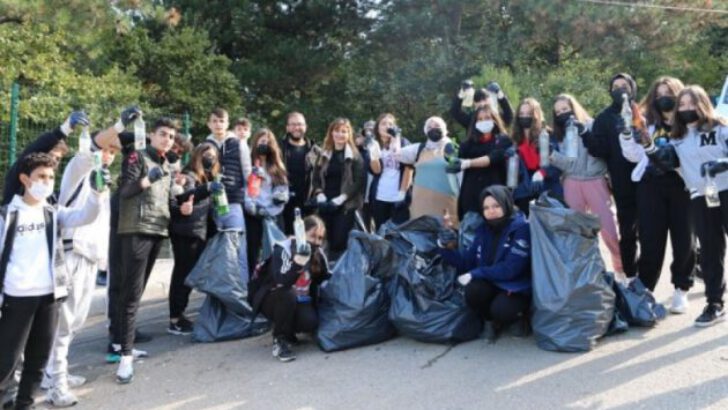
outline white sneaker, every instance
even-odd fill
[[[54,387],[47,392],[46,401],[50,404],[55,407],[69,407],[73,406],[79,402],[76,396],[66,388]]]
[[[123,384],[127,384],[132,381],[134,372],[133,367],[133,363],[134,357],[131,355],[121,356],[121,357],[116,375],[116,379],[118,383]]]
[[[683,314],[687,312],[689,304],[688,298],[687,296],[688,292],[676,288],[673,295],[672,300],[669,311],[674,314]]]
[[[81,386],[85,384],[87,380],[82,376],[68,374],[66,381],[69,388],[76,388]],[[54,387],[53,377],[44,372],[43,377],[41,384],[41,389],[48,390]]]

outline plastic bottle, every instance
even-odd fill
[[[305,226],[302,218],[300,209],[297,206],[294,210],[295,219],[293,224],[295,239],[298,249],[300,250],[306,242],[305,230]]]
[[[79,153],[87,154],[91,153],[91,147],[92,143],[89,131],[88,126],[83,126],[79,139]]]
[[[146,147],[146,131],[145,124],[141,116],[134,121],[134,144],[135,150],[144,150]]]
[[[229,211],[229,208],[227,196],[224,189],[219,192],[213,194],[212,198],[216,213],[220,216],[226,215]],[[221,178],[219,174],[214,177],[214,180],[220,184]]]
[[[512,188],[516,188],[518,184],[519,164],[519,159],[517,153],[508,158],[507,163],[507,187]]]
[[[256,198],[259,196],[262,183],[262,177],[258,175],[255,171],[255,169],[260,168],[260,161],[256,159],[253,172],[249,175],[247,183],[248,189],[248,195],[252,198]]]
[[[721,205],[718,188],[713,178],[707,175],[706,174],[705,197],[707,206],[711,208],[718,207]]]
[[[574,159],[578,158],[578,130],[575,124],[575,119],[572,115],[567,122],[567,126],[565,132],[565,148],[567,158]]]
[[[538,138],[539,160],[539,167],[544,168],[548,167],[550,164],[550,158],[549,160],[550,152],[550,139],[548,133],[544,130],[542,130]]]
[[[623,101],[621,110],[620,115],[623,121],[626,128],[625,131],[630,130],[633,124],[633,113],[629,101],[627,94],[622,94]],[[632,132],[624,132],[621,134],[622,138],[628,139],[632,138]]]
[[[102,159],[102,155],[101,151],[97,151],[93,154],[94,164],[94,168],[99,171],[103,168]],[[95,176],[94,184],[96,189],[100,189],[105,183],[102,176],[100,172],[97,172]]]

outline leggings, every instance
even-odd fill
[[[465,297],[467,305],[473,310],[482,318],[496,323],[502,325],[508,325],[513,323],[522,318],[527,316],[528,309],[530,305],[531,295],[524,293],[514,293],[505,291],[497,287],[492,283],[482,279],[472,279],[465,288]]]
[[[282,338],[289,341],[292,340],[296,333],[314,333],[318,326],[318,315],[314,306],[310,303],[301,303],[297,302],[296,294],[293,288],[280,288],[273,290],[267,294],[263,300],[261,310],[266,317],[274,322],[273,334],[274,338]]]

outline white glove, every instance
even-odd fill
[[[378,143],[376,141],[372,141],[372,143],[368,146],[368,150],[370,158],[370,160],[375,161],[380,159],[381,157],[381,150]]]
[[[465,170],[471,167],[472,163],[471,164],[471,160],[467,159],[462,159],[461,162],[461,170]]]
[[[470,273],[466,273],[459,276],[458,276],[457,280],[462,286],[466,286],[472,279],[472,275]]]
[[[533,175],[532,178],[532,182],[535,183],[543,182],[544,181],[544,177],[542,173],[541,172],[537,170]]]
[[[244,200],[244,208],[248,213],[249,215],[254,216],[257,214],[257,207],[254,201],[248,197],[247,196]]]
[[[347,196],[344,194],[342,194],[338,196],[331,200],[332,203],[337,206],[341,206],[347,199]]]
[[[326,197],[323,193],[319,193],[316,197],[317,204],[318,203],[322,203],[326,202],[327,198]]]
[[[406,198],[406,192],[404,191],[398,191],[397,195],[394,202],[401,202],[405,200]]]

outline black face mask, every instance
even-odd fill
[[[179,159],[179,157],[175,152],[171,151],[168,151],[165,156],[168,162],[168,163],[172,164],[176,163]]]
[[[491,220],[485,219],[486,224],[493,230],[495,231],[499,231],[506,227],[510,219],[504,216],[499,218],[493,219]]]
[[[256,154],[260,156],[265,156],[269,155],[270,151],[270,148],[268,144],[261,144],[256,147]]]
[[[672,111],[675,106],[676,98],[668,96],[663,96],[655,99],[655,105],[657,109],[661,112],[668,112]]]
[[[215,163],[214,159],[209,157],[203,157],[201,162],[204,169],[208,171],[212,169]]]
[[[683,123],[688,124],[695,122],[699,120],[699,117],[696,110],[686,110],[684,111],[678,111],[678,117]]]
[[[617,88],[619,89],[612,90],[610,94],[614,105],[621,105],[623,102],[623,94],[627,94],[629,100],[630,99],[631,100],[630,94],[628,89],[626,88]]]
[[[437,128],[432,128],[434,129],[430,129],[427,133],[427,137],[430,141],[434,142],[438,142],[439,141],[443,138],[443,134],[441,129]]]
[[[569,119],[573,116],[573,112],[569,111],[556,115],[554,118],[555,123],[561,127],[565,127]]]
[[[533,117],[518,117],[518,123],[521,128],[526,129],[530,129],[533,123]]]

